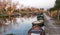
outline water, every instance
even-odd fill
[[[28,35],[28,31],[32,28],[32,22],[37,21],[37,17],[35,16],[36,17],[31,18],[33,17],[27,18],[16,18],[16,21],[14,23],[12,19],[12,21],[8,26],[6,29],[8,29],[6,30],[8,31],[4,32],[4,35],[8,34],[12,34],[13,33],[15,35]]]

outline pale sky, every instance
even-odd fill
[[[50,8],[54,6],[56,0],[13,0],[13,2],[20,2],[18,3],[25,5],[23,6],[27,6],[39,8],[46,8],[44,9]]]

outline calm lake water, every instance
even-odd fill
[[[14,21],[10,22],[8,21],[6,24],[9,24],[7,26],[3,26],[1,29],[4,29],[6,32],[1,33],[4,34],[4,35],[13,33],[15,35],[28,35],[28,31],[32,28],[32,22],[37,21],[37,17],[35,16],[36,17],[24,18],[16,18],[16,22],[12,22]],[[12,23],[10,24],[7,23]],[[4,30],[2,30],[2,31],[3,31]]]

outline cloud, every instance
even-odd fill
[[[19,3],[24,5],[25,6],[32,6],[30,7],[34,6],[32,7],[44,8],[50,8],[54,6],[56,0],[14,0],[14,2],[19,1]]]

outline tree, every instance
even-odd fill
[[[60,0],[56,0],[54,8],[57,10],[57,17],[59,21],[59,16],[60,4]]]
[[[54,7],[49,9],[49,11],[57,10],[57,17],[59,21],[59,16],[60,4],[60,0],[56,0],[55,5]]]
[[[60,10],[60,0],[56,0],[54,8],[58,10],[59,8]]]

